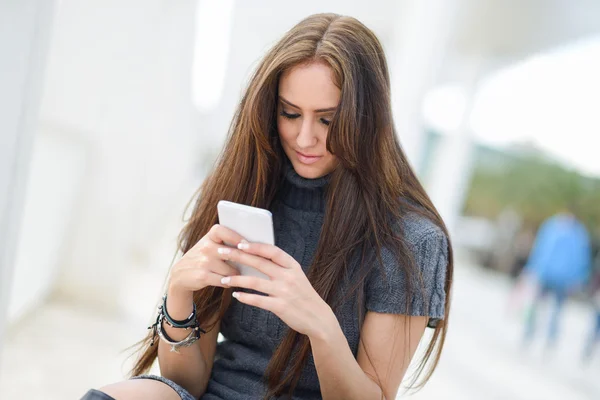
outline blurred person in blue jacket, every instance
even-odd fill
[[[536,282],[538,288],[525,324],[525,343],[529,343],[533,338],[535,332],[537,308],[539,302],[546,297],[550,297],[554,300],[547,333],[547,344],[549,348],[555,344],[558,333],[559,319],[563,304],[570,294],[583,288],[589,278],[591,267],[591,252],[589,235],[585,227],[577,218],[574,211],[574,207],[570,206],[568,211],[551,217],[542,224],[539,230],[525,270],[528,277]]]

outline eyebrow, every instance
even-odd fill
[[[314,112],[320,113],[334,111],[337,109],[337,106],[333,107],[332,107],[321,109],[314,110],[316,111]],[[279,99],[284,103],[285,103],[290,106],[296,108],[300,110],[301,108],[290,102],[281,96],[279,96]]]

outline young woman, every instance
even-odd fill
[[[418,362],[415,379],[423,376],[422,385],[430,376],[439,359],[447,328],[452,274],[452,254],[444,224],[402,153],[392,119],[389,75],[382,46],[374,34],[356,19],[330,14],[310,15],[288,32],[266,55],[252,78],[231,125],[230,135],[217,165],[202,186],[193,214],[180,236],[181,259],[171,268],[166,295],[157,325],[143,342],[131,379],[88,392],[86,399],[167,399],[238,400],[270,398],[322,399],[394,399],[410,362],[427,327],[434,329],[429,344]],[[276,246],[247,242],[234,232],[217,225],[217,201],[226,200],[269,209],[273,214]],[[239,261],[267,274],[271,280],[241,276],[226,261]],[[144,375],[158,357],[161,377]],[[219,331],[226,340],[217,344]]]

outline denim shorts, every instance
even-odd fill
[[[151,379],[159,381],[164,383],[171,387],[179,395],[182,400],[195,400],[195,398],[187,391],[182,387],[176,383],[170,380],[160,376],[152,375],[139,375],[130,379]],[[91,389],[79,400],[115,400],[114,398],[98,390]]]
[[[133,379],[151,379],[156,380],[162,382],[166,384],[176,391],[179,396],[180,396],[182,400],[195,400],[194,396],[193,396],[186,390],[182,387],[176,383],[168,379],[161,376],[146,374],[148,375],[141,375],[130,378]]]

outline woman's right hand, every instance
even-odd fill
[[[228,287],[220,283],[223,277],[233,275],[239,275],[238,271],[220,258],[217,249],[226,245],[226,243],[232,246],[236,246],[244,239],[240,235],[233,231],[220,225],[214,225],[207,234],[192,247],[173,267],[169,276],[167,293],[169,298],[191,299],[195,291],[211,286]]]

